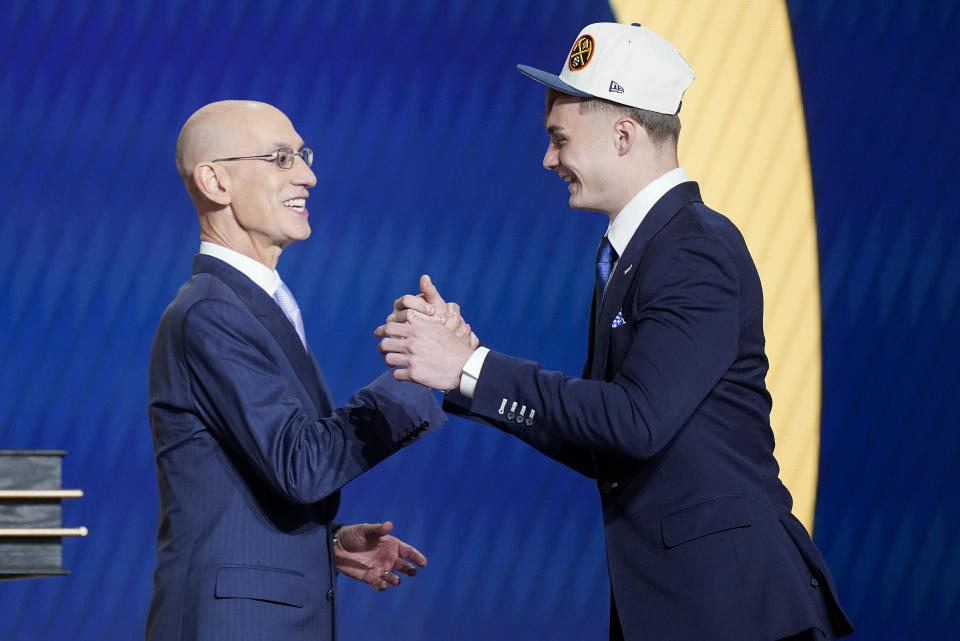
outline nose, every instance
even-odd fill
[[[559,152],[557,147],[551,139],[546,150],[542,163],[543,167],[548,170],[556,171],[559,165]]]
[[[293,182],[295,184],[309,188],[314,187],[317,181],[316,176],[312,170],[300,156],[295,158],[294,168],[291,170],[296,172]]]

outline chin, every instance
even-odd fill
[[[292,242],[297,242],[305,240],[310,237],[312,230],[308,223],[304,221],[303,225],[293,230],[289,230],[288,236]]]
[[[582,198],[577,194],[575,194],[570,196],[568,203],[570,208],[580,210],[592,210],[596,208],[592,206]]]

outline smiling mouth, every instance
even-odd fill
[[[294,211],[298,213],[304,213],[306,210],[305,204],[307,199],[303,198],[294,198],[282,202],[283,206]]]

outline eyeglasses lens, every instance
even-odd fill
[[[294,158],[295,157],[291,149],[279,149],[276,153],[276,161],[279,167],[284,169],[288,169],[292,167]]]

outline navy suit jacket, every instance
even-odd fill
[[[815,626],[838,637],[853,629],[837,603],[832,578],[804,528],[791,514],[792,499],[779,479],[769,415],[771,400],[766,388],[761,282],[741,235],[729,220],[704,206],[696,184],[688,181],[665,193],[643,220],[618,262],[605,294],[595,291],[586,364],[582,379],[543,370],[535,363],[491,351],[486,358],[472,400],[449,393],[446,409],[492,423],[597,481],[601,496],[612,595],[626,640],[775,640]]]
[[[214,257],[199,255],[194,258],[194,274],[164,312],[153,344],[149,377],[149,408],[159,482],[160,514],[154,594],[147,621],[148,641],[328,640],[335,638],[334,596],[335,570],[330,544],[330,528],[339,504],[339,488],[395,451],[446,420],[430,390],[394,380],[390,371],[359,392],[345,405],[335,410],[318,367],[276,302],[242,273]]]

